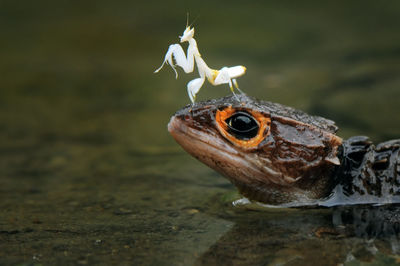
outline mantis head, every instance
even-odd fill
[[[191,29],[190,26],[187,26],[182,36],[178,36],[180,37],[180,41],[181,43],[187,41],[189,41],[192,37],[193,39],[194,33],[194,28]]]

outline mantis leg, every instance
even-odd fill
[[[237,79],[232,79],[234,85],[237,90],[242,94],[244,94],[244,92],[240,89],[236,80]]]
[[[214,81],[215,85],[223,84],[228,83],[231,79],[235,79],[245,74],[246,70],[246,68],[242,66],[235,66],[233,67],[225,67],[221,68],[218,72],[218,74]]]
[[[233,84],[231,79],[230,79],[228,84],[229,84],[230,89],[233,94],[235,95]]]
[[[173,63],[173,58],[175,59],[176,63],[176,65],[181,67],[185,72],[185,73],[189,73],[193,71],[194,69],[194,56],[192,51],[192,47],[188,47],[188,57],[186,57],[184,52],[182,48],[179,44],[174,44],[170,45],[168,50],[165,56],[164,60],[162,64],[155,72],[156,74],[163,67],[165,63],[169,64],[173,69],[176,75],[176,78],[178,78],[178,74],[175,68],[174,61]]]
[[[231,91],[237,100],[240,101],[238,97],[234,91],[232,80],[230,78],[229,82],[229,86]],[[234,82],[235,84],[235,81]]]
[[[223,67],[218,71],[216,72],[218,73],[214,81],[213,85],[227,84],[231,84],[231,79],[229,73],[229,71],[227,67]],[[232,88],[231,89],[232,91]]]
[[[214,85],[225,84],[229,84],[229,87],[231,91],[235,96],[238,99],[234,91],[234,85],[242,94],[242,92],[238,87],[238,85],[236,79],[232,79],[232,75],[236,75],[242,73],[240,72],[239,72],[241,65],[237,67],[231,67],[233,68],[224,67],[220,70],[217,76],[214,81]]]
[[[246,67],[242,66],[236,66],[232,67],[226,68],[226,70],[229,74],[230,78],[236,78],[241,76],[245,74],[246,70]]]
[[[180,66],[185,72],[185,73],[189,73],[193,72],[194,68],[194,56],[192,50],[193,48],[189,45],[187,54],[187,58],[182,48],[179,44],[175,44],[174,52],[173,53],[176,63],[176,65]]]
[[[196,99],[196,95],[199,91],[203,84],[205,80],[205,78],[198,78],[191,81],[187,84],[187,89],[190,100],[194,103]]]
[[[169,64],[175,72],[176,78],[178,78],[178,74],[175,68],[173,61],[173,55],[176,49],[176,45],[178,44],[173,44],[171,45],[170,45],[168,50],[164,58],[164,60],[162,64],[159,68],[154,71],[154,73],[158,73],[163,67],[165,63]],[[178,46],[180,47],[179,44]]]

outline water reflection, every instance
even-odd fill
[[[400,227],[400,211],[397,206],[343,206],[330,209],[310,209],[249,211],[236,210],[237,215],[225,218],[234,220],[235,225],[201,256],[197,261],[197,265],[235,265],[239,264],[248,265],[271,265],[282,264],[297,265],[301,264],[318,265],[323,261],[325,265],[351,264],[364,262],[385,263],[395,263],[400,251],[399,237]]]
[[[332,223],[335,228],[345,228],[359,238],[363,238],[367,240],[382,239],[390,243],[392,254],[400,254],[400,248],[399,238],[400,228],[400,210],[397,205],[388,205],[386,206],[364,206],[344,207],[334,208],[332,215]]]

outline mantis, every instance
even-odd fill
[[[216,86],[222,84],[229,84],[231,92],[235,95],[234,86],[239,92],[243,93],[239,88],[236,78],[244,75],[246,71],[246,67],[240,65],[231,67],[223,67],[219,70],[211,69],[205,62],[201,56],[195,39],[194,38],[194,29],[187,25],[182,36],[179,36],[180,40],[180,43],[188,42],[189,44],[187,50],[187,55],[186,57],[182,47],[178,44],[171,44],[160,67],[153,72],[158,73],[163,68],[164,64],[169,64],[175,72],[176,78],[178,78],[178,73],[175,66],[181,67],[185,73],[189,73],[193,72],[195,63],[196,63],[198,71],[200,77],[192,80],[187,85],[187,92],[192,103],[196,101],[196,96],[206,79],[213,85]],[[173,59],[175,59],[176,65],[174,63]]]

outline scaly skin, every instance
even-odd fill
[[[350,196],[354,194],[359,194],[365,197],[372,197],[383,198],[389,196],[400,196],[400,140],[393,140],[381,143],[375,147],[367,137],[361,136],[357,136],[349,139],[343,143],[343,157],[341,166],[337,173],[338,182],[342,185],[344,194]]]
[[[260,101],[242,94],[238,95],[239,99],[233,96],[202,102],[187,106],[177,112],[171,119],[168,128],[172,136],[186,151],[230,180],[244,196],[251,200],[267,204],[295,206],[312,204],[331,205],[351,203],[391,202],[398,199],[386,196],[399,196],[399,160],[400,140],[382,143],[376,147],[371,144],[366,137],[354,137],[344,142],[335,134],[338,129],[333,121],[317,116],[312,116],[298,110],[275,103]]]

